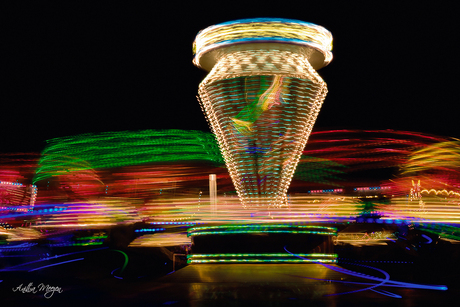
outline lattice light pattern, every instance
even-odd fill
[[[316,72],[310,63],[314,57],[317,68],[326,65],[332,56],[328,47],[333,42],[326,43],[322,40],[328,31],[321,27],[301,22],[275,20],[271,22],[267,19],[257,19],[232,22],[208,28],[200,32],[195,43],[198,51],[193,62],[198,66],[204,68],[214,65],[207,76],[200,84],[199,91],[202,107],[213,132],[217,137],[221,151],[238,194],[244,207],[277,208],[286,204],[286,194],[295,170],[327,92],[326,84]],[[226,26],[232,34],[228,40],[217,41],[211,34],[225,32]],[[294,26],[297,32],[304,30],[304,36],[298,34],[294,40],[289,30]],[[321,66],[317,64],[318,52],[323,56]],[[235,40],[234,34],[245,38]],[[270,36],[265,32],[268,25],[270,29]],[[311,38],[319,36],[315,44]],[[239,27],[239,31],[234,30],[235,24]]]
[[[37,187],[34,185],[25,185],[21,183],[15,182],[4,181],[0,181],[0,211],[11,211],[24,212],[31,211],[33,208],[36,200],[37,192]]]

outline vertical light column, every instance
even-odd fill
[[[217,213],[217,191],[216,174],[210,174],[209,177],[209,187],[210,203],[211,213],[213,216],[214,218]]]

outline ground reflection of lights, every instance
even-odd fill
[[[158,234],[152,234],[144,235],[135,239],[130,243],[129,247],[157,247],[176,246],[191,245],[191,240],[187,236],[187,234],[183,233],[160,233]]]
[[[355,265],[375,270],[383,274],[386,278],[380,278],[346,269],[339,267],[317,262],[325,267],[334,271],[352,276],[375,281],[379,283],[373,283],[355,282],[339,280],[328,280],[326,281],[349,284],[370,286],[365,288],[346,292],[330,294],[324,296],[334,296],[359,292],[370,290],[380,294],[395,298],[402,298],[401,296],[384,290],[375,290],[379,287],[388,287],[411,288],[416,289],[439,290],[444,291],[448,289],[446,285],[426,285],[394,281],[390,280],[390,275],[385,271],[378,268],[352,262],[343,264]],[[301,259],[306,259],[299,255],[291,252],[284,247],[286,252]],[[296,277],[318,280],[327,280],[325,279],[313,278],[311,277],[298,276]]]

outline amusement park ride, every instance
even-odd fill
[[[316,72],[332,60],[332,35],[324,27],[296,20],[269,18],[257,18],[232,21],[211,26],[199,32],[194,43],[194,65],[210,72],[198,87],[201,105],[212,130],[216,137],[222,154],[243,208],[256,211],[281,212],[287,209],[287,191],[320,109],[327,92],[326,84]],[[333,227],[314,225],[293,225],[276,223],[262,224],[255,218],[250,225],[210,226],[192,229],[189,233],[193,239],[191,263],[216,262],[310,262],[314,261],[335,262],[334,256],[331,252],[331,238],[336,235],[337,229]],[[303,256],[295,257],[284,250],[285,245]]]

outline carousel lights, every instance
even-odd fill
[[[324,54],[327,63],[332,60],[332,37],[331,33],[321,26],[297,20],[286,19],[262,18],[256,18],[252,19],[245,19],[227,22],[217,25],[211,26],[199,32],[195,40],[193,48],[196,55],[194,61],[195,65],[199,66],[200,58],[203,54],[215,48],[233,44],[255,42],[275,42],[304,45],[312,47],[318,50]]]
[[[460,197],[460,193],[451,190],[447,191],[446,189],[440,190],[433,189],[427,190],[428,189],[424,189],[419,192],[421,193],[425,193],[429,194],[434,193],[435,195],[439,195],[439,194],[447,196],[451,196],[456,195],[454,196]]]
[[[322,190],[309,190],[308,193],[310,194],[314,194],[331,193],[342,193],[343,191],[343,189],[324,189]]]
[[[146,229],[148,228],[145,228],[141,229],[136,229],[135,232],[156,232],[163,231],[166,229],[164,228],[152,228]]]
[[[201,106],[217,139],[228,170],[242,203],[243,207],[269,207],[279,208],[287,204],[286,194],[298,162],[312,129],[327,91],[326,85],[315,70],[328,64],[332,57],[330,50],[332,38],[329,32],[322,27],[299,21],[263,18],[233,21],[210,27],[202,31],[197,35],[194,45],[195,52],[194,65],[211,71],[200,84],[199,91]]]
[[[12,205],[8,207],[15,211],[25,211],[23,212],[31,211],[35,203],[37,195],[37,189],[36,185],[29,185],[27,186],[23,184],[18,182],[0,181],[0,187],[10,190],[6,195],[8,195],[7,204]],[[7,207],[1,207],[4,211]],[[28,203],[24,202],[28,200]],[[26,190],[23,189],[26,188]]]
[[[19,186],[23,186],[23,184],[21,183],[14,182],[0,181],[0,185],[6,185]]]
[[[362,187],[354,188],[354,191],[370,191],[383,190],[387,190],[392,188],[387,186],[380,187],[382,186],[379,186],[375,187]]]

